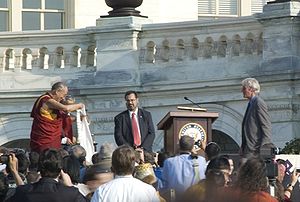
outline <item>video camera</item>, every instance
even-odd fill
[[[267,145],[265,146],[263,146],[260,151],[260,155],[264,160],[266,164],[266,174],[268,178],[269,184],[269,191],[270,195],[274,197],[277,190],[276,182],[276,178],[278,175],[278,166],[276,162],[275,163],[275,158],[276,154],[279,154],[280,150],[280,149],[273,146]]]
[[[196,141],[195,140],[194,146],[198,147],[196,148],[201,148],[201,140],[200,139]]]
[[[269,180],[275,180],[278,175],[278,168],[277,164],[274,160],[276,155],[279,154],[280,150],[279,148],[275,147],[262,147],[260,151],[260,155],[264,160],[266,164],[266,168],[267,176]]]

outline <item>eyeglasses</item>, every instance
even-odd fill
[[[137,100],[135,99],[126,99],[126,102],[135,102]]]

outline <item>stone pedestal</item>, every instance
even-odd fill
[[[275,71],[284,72],[291,71],[300,70],[299,65],[300,60],[299,59],[300,54],[299,50],[300,44],[299,45],[300,37],[300,23],[299,19],[300,7],[300,2],[292,1],[287,1],[289,2],[268,4],[264,8],[263,13],[258,15],[258,19],[263,25],[263,37],[264,41],[263,54],[263,61],[262,68],[267,71]]]
[[[94,34],[96,42],[97,54],[97,76],[99,76],[99,81],[101,80],[105,81],[104,83],[109,85],[114,83],[135,84],[139,84],[139,76],[138,72],[139,66],[139,55],[137,43],[138,43],[138,37],[141,30],[143,24],[149,23],[149,19],[140,17],[130,16],[125,17],[101,18],[97,19],[97,26],[93,28],[96,33]],[[109,80],[105,77],[107,73],[111,74]]]

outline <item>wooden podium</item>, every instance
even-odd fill
[[[187,111],[170,111],[157,125],[158,130],[164,130],[164,147],[165,151],[169,152],[172,154],[176,154],[178,150],[178,146],[179,140],[182,135],[188,135],[193,137],[197,142],[198,140],[208,142],[212,141],[212,123],[218,118],[218,113],[214,112]]]

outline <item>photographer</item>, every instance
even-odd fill
[[[8,189],[9,187],[6,197],[6,199],[10,198],[15,192],[15,190],[17,186],[26,184],[27,182],[26,178],[27,172],[29,165],[29,161],[24,151],[18,150],[16,150],[7,155],[4,155],[7,157],[3,158],[2,156],[2,160],[7,159],[4,163],[7,165],[6,170],[7,173],[6,180],[8,184]]]
[[[74,202],[78,201],[83,202],[88,200],[85,197],[81,195],[77,188],[70,186],[71,187],[66,186],[58,181],[60,176],[65,181],[69,178],[62,170],[62,158],[58,150],[54,149],[47,149],[42,152],[40,156],[39,163],[39,170],[41,173],[42,178],[37,182],[20,186],[18,186],[14,195],[10,198],[9,198],[8,202],[37,202],[35,201],[51,202],[55,201],[60,202]]]
[[[8,162],[9,166],[10,172],[12,175],[15,181],[16,186],[23,185],[25,184],[18,171],[18,160],[15,155],[14,153],[13,153],[9,155],[9,164]]]
[[[203,157],[199,156],[193,154],[194,146],[195,142],[193,137],[191,137],[186,135],[181,137],[179,141],[180,155],[166,159],[164,162],[162,178],[165,183],[165,189],[175,189],[177,195],[179,195],[185,191],[189,187],[199,182],[200,180],[205,178],[206,161]]]

